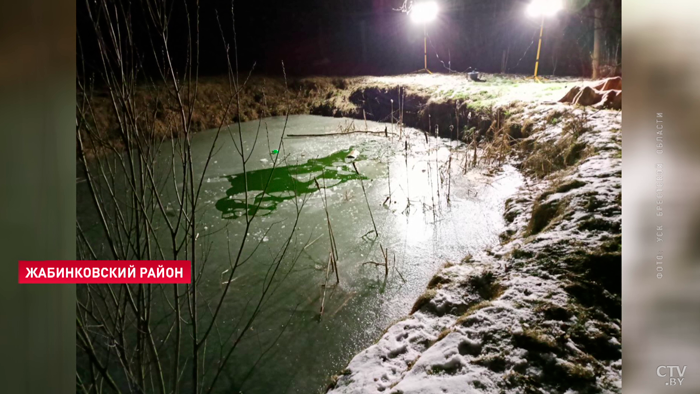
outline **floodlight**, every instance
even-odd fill
[[[410,10],[409,15],[412,21],[416,23],[420,23],[424,24],[433,20],[437,16],[438,12],[438,8],[437,3],[432,1],[426,2],[420,2],[413,5]]]
[[[562,0],[533,0],[527,8],[527,12],[530,16],[535,17],[547,17],[555,15],[559,11],[563,8]]]
[[[562,0],[532,0],[527,9],[527,13],[532,17],[540,17],[541,19],[540,33],[538,47],[534,74],[533,78],[537,81],[539,81],[538,72],[543,32],[545,17],[553,16],[563,8],[563,4]]]

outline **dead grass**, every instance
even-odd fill
[[[524,150],[529,153],[523,162],[521,169],[525,172],[538,178],[543,178],[554,172],[570,167],[589,155],[590,152],[584,151],[587,145],[583,143],[577,142],[577,138],[572,133],[554,141],[524,141]]]
[[[515,346],[531,351],[542,353],[546,353],[559,351],[559,347],[554,339],[542,331],[535,329],[526,329],[519,333],[514,334],[512,338]]]
[[[499,297],[504,292],[505,288],[499,283],[495,274],[490,271],[485,271],[478,275],[473,276],[469,278],[468,283],[472,290],[478,294],[483,300],[492,300]]]
[[[291,114],[314,114],[327,116],[363,118],[363,108],[369,120],[391,121],[391,99],[396,120],[399,116],[399,98],[404,102],[404,125],[427,130],[430,126],[434,133],[436,125],[442,136],[462,139],[464,130],[474,129],[479,135],[491,133],[488,139],[503,137],[499,132],[511,114],[522,110],[523,102],[556,99],[560,90],[577,81],[564,79],[543,84],[529,82],[521,76],[507,75],[483,75],[484,83],[469,82],[463,75],[406,75],[383,77],[311,77],[286,81],[280,77],[252,76],[240,93],[240,111],[235,105],[226,110],[229,103],[225,102],[233,89],[226,77],[200,78],[197,93],[197,101],[192,115],[193,131],[207,130],[239,121],[249,121],[264,117]],[[177,137],[182,127],[176,99],[162,83],[139,85],[135,90],[137,106],[135,116],[141,129],[151,132],[162,139]],[[117,149],[124,146],[119,139],[117,122],[108,93],[95,88],[90,94],[93,98],[94,123],[90,125]],[[508,145],[521,134],[526,137],[530,131],[527,123],[519,127],[510,125],[502,142],[507,141]],[[499,113],[493,113],[495,107],[502,107]],[[492,119],[496,124],[496,128],[492,127]]]
[[[430,302],[437,294],[437,291],[434,289],[428,289],[416,300],[411,310],[410,314],[414,313]]]
[[[476,312],[479,310],[483,309],[492,305],[491,301],[482,301],[472,306],[463,314],[456,320],[455,325],[461,325],[470,317]]]
[[[550,225],[556,217],[560,214],[559,210],[561,205],[559,200],[547,202],[536,202],[533,208],[531,218],[528,225],[526,233],[529,235],[534,235],[539,233]]]
[[[546,120],[547,124],[561,124],[561,134],[558,138],[542,140],[524,139],[518,148],[527,156],[522,163],[522,171],[538,178],[543,178],[557,171],[570,167],[594,153],[593,149],[578,140],[580,136],[591,130],[587,111],[577,111],[563,112],[557,109],[547,115]]]

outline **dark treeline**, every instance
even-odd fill
[[[423,27],[412,23],[407,14],[398,11],[404,0],[302,0],[298,1],[239,1],[234,3],[240,70],[247,70],[255,63],[257,72],[280,74],[280,61],[284,62],[289,75],[376,75],[406,73],[422,68]],[[439,72],[463,71],[470,67],[486,72],[531,73],[536,55],[540,21],[526,15],[527,0],[437,0],[441,10],[438,18],[427,25],[429,69]],[[565,0],[566,9],[545,22],[540,74],[590,76],[594,29],[594,7],[602,10],[602,36],[601,65],[610,73],[620,73],[620,22],[621,0]],[[199,6],[200,56],[200,74],[217,75],[227,72],[218,18],[228,40],[233,38],[230,0],[207,0],[199,2],[175,1],[171,3],[170,36],[175,59],[182,59],[183,69],[187,45],[178,43],[186,39],[188,28],[185,7],[189,8],[191,16]],[[134,0],[130,2],[116,2],[122,7],[130,7],[135,34],[135,43],[143,54],[150,52],[143,7],[148,0]],[[91,27],[86,21],[84,0],[78,1],[78,33],[88,70],[99,62],[90,54],[97,53],[91,40]],[[189,28],[194,32],[198,24],[193,16],[189,21]],[[139,61],[148,69],[151,65],[145,54]]]

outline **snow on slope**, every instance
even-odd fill
[[[354,357],[329,393],[403,393],[618,393],[621,389],[621,257],[621,158],[620,111],[585,112],[558,104],[554,106],[533,105],[515,117],[534,121],[536,132],[519,143],[523,173],[533,175],[517,196],[506,203],[505,217],[510,226],[501,236],[502,244],[455,264],[447,264],[431,281],[424,295],[417,301],[412,314],[390,327],[379,341]],[[537,173],[547,162],[557,163],[545,177]]]

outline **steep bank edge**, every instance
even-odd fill
[[[621,158],[620,111],[585,112],[562,105],[546,106],[532,105],[510,120],[532,123],[534,132],[519,143],[512,152],[524,173],[532,175],[518,196],[507,202],[504,217],[509,224],[502,236],[502,244],[476,256],[468,256],[460,263],[446,265],[431,281],[424,295],[417,301],[412,314],[389,328],[377,343],[355,356],[330,389],[330,393],[376,393],[553,392],[620,392],[621,388]]]
[[[197,88],[196,104],[191,115],[191,126],[193,131],[207,130],[240,121],[248,121],[270,116],[281,116],[287,114],[310,114],[391,122],[401,118],[405,125],[435,132],[447,137],[464,139],[465,134],[486,133],[492,120],[492,105],[506,98],[511,102],[521,96],[530,99],[535,96],[555,100],[565,93],[565,89],[580,82],[571,79],[543,84],[535,84],[517,76],[495,75],[483,76],[491,82],[485,83],[468,82],[462,75],[410,75],[387,77],[316,77],[285,81],[278,78],[252,77],[240,91],[240,107],[232,104],[228,107],[231,88],[226,78],[210,77],[200,79]],[[168,85],[161,84],[132,86],[129,95],[133,121],[122,125],[127,128],[138,128],[141,138],[157,141],[181,135],[182,120],[179,104]],[[78,92],[78,102],[88,107],[82,127],[90,127],[100,140],[109,142],[110,148],[120,149],[124,146],[123,137],[109,93],[95,89],[84,93]],[[90,138],[85,138],[87,145],[91,143]]]

